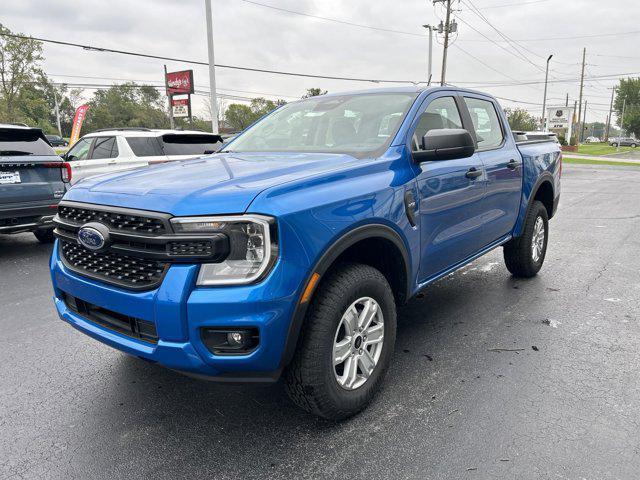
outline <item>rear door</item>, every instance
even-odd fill
[[[483,165],[477,153],[468,158],[423,162],[418,165],[417,183],[419,196],[419,206],[421,241],[421,252],[419,282],[423,282],[435,276],[478,252],[483,245],[480,238],[481,222],[481,201],[484,194],[484,183],[482,179]],[[448,128],[463,128],[460,101],[453,92],[440,92],[428,97],[412,128],[411,143],[412,152],[421,148],[421,138],[428,130]]]
[[[41,202],[57,201],[64,195],[65,189],[61,174],[62,160],[53,150],[39,129],[0,128],[0,207],[6,207],[10,204],[36,203]]]
[[[481,233],[485,246],[509,234],[515,225],[521,201],[523,171],[522,158],[511,135],[507,135],[508,127],[499,107],[492,99],[478,95],[464,93],[463,98],[471,119],[477,142],[477,150],[485,169],[484,181],[485,185],[485,195],[482,201],[482,218],[483,228]]]

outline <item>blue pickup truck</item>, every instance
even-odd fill
[[[328,419],[341,420],[363,409],[378,390],[391,361],[396,333],[396,309],[427,285],[501,245],[507,269],[517,277],[534,277],[543,264],[548,240],[548,221],[555,213],[560,195],[561,151],[553,140],[516,142],[498,101],[486,94],[449,87],[386,89],[320,96],[289,103],[266,116],[211,156],[84,180],[67,192],[54,219],[57,239],[50,265],[59,317],[87,335],[127,353],[200,378],[236,382],[273,382],[282,377],[292,400],[307,411]]]

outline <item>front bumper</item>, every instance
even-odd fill
[[[303,269],[280,259],[266,279],[255,285],[224,287],[195,287],[198,266],[175,264],[170,267],[161,285],[155,290],[139,292],[129,291],[81,276],[65,267],[58,255],[57,240],[51,259],[51,270],[54,289],[54,300],[59,316],[78,330],[106,344],[125,352],[191,375],[222,381],[276,381],[282,369],[282,359],[292,316],[307,272]],[[74,311],[65,304],[65,295],[70,295],[108,310],[154,323],[157,331],[158,341],[154,344],[130,337],[91,321]],[[201,340],[200,331],[204,327],[250,327],[259,329],[259,346],[249,354],[233,356],[212,355]]]

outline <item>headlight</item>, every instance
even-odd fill
[[[225,260],[219,263],[206,263],[201,265],[197,281],[197,285],[234,285],[251,283],[263,277],[273,265],[277,256],[277,240],[275,218],[258,215],[242,215],[240,216],[191,217],[173,218],[171,222],[176,233],[192,234],[215,233],[223,233],[228,236],[230,249],[229,254]]]

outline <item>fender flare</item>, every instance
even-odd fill
[[[306,290],[313,275],[317,273],[321,277],[312,288],[313,294],[317,285],[328,270],[338,257],[350,247],[360,241],[370,238],[381,238],[392,242],[401,253],[405,271],[406,282],[404,295],[407,300],[411,296],[410,287],[410,264],[408,251],[405,243],[399,233],[389,226],[382,224],[376,223],[362,225],[351,230],[344,234],[336,240],[325,250],[309,273],[304,284],[305,288],[301,290],[296,302],[296,306],[290,322],[281,362],[281,367],[288,365],[293,358],[298,341],[310,302],[301,303],[302,292]]]
[[[548,182],[551,186],[555,199],[554,176],[549,172],[544,170],[536,181],[527,200],[527,204],[523,214],[521,214],[516,226],[517,226],[517,231],[514,231],[514,237],[519,237],[522,233],[523,224],[524,220],[529,212],[531,207],[538,192],[543,183]]]

